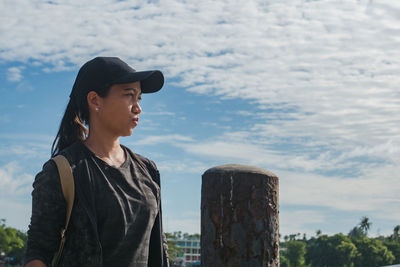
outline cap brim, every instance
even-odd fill
[[[153,93],[158,91],[163,87],[164,81],[164,77],[161,71],[157,70],[149,70],[151,71],[147,71],[133,72],[120,78],[113,82],[115,84],[128,83],[140,81],[141,83],[141,92],[144,93]]]

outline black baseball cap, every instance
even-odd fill
[[[142,93],[153,93],[159,91],[162,87],[164,83],[164,77],[161,71],[157,70],[141,71],[138,72],[118,57],[97,57],[85,63],[80,69],[76,78],[70,97],[75,97],[79,98],[84,97],[91,91],[116,84],[130,83],[140,81],[141,83],[141,89]]]

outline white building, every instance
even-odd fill
[[[191,236],[187,237],[185,237],[181,239],[168,239],[171,241],[175,242],[177,247],[181,248],[181,252],[178,256],[179,261],[182,267],[183,266],[200,266],[201,255],[200,254],[200,238]]]

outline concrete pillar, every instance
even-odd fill
[[[206,171],[202,177],[201,218],[201,267],[244,267],[279,266],[279,224],[278,215],[279,211],[278,200],[278,177],[271,172],[251,166],[231,164],[214,167]]]

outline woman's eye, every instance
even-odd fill
[[[138,97],[137,98],[139,102],[142,98],[140,94],[139,97],[137,94],[133,93],[129,93],[125,95],[128,96],[132,98]]]

